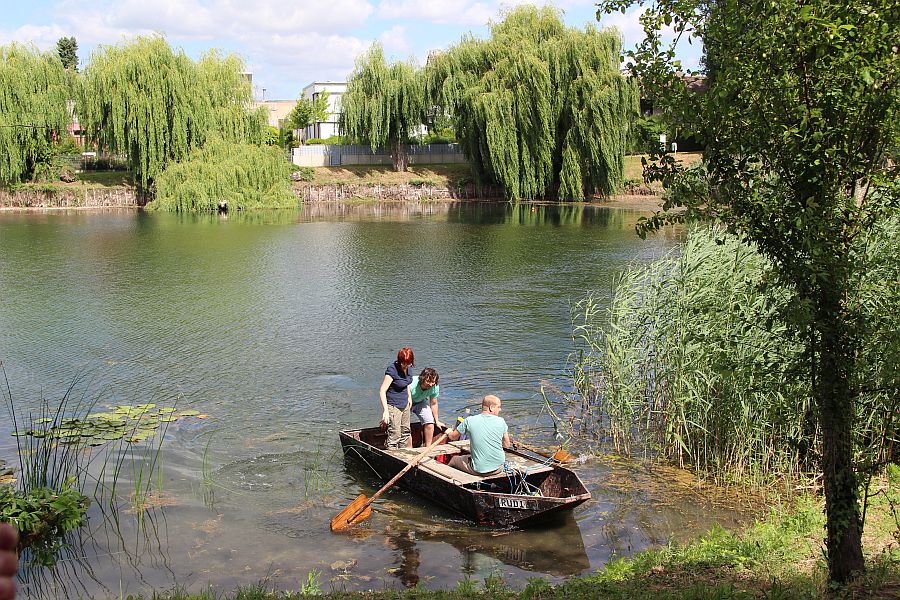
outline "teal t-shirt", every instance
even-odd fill
[[[505,463],[505,453],[502,443],[504,434],[509,430],[504,419],[496,415],[481,413],[465,418],[456,429],[461,434],[467,434],[470,440],[471,463],[473,468],[480,473],[488,473],[498,469]]]
[[[410,389],[412,397],[412,402],[416,404],[439,397],[439,386],[437,384],[426,390],[421,390],[419,383],[419,376],[413,376],[412,381],[410,385]]]

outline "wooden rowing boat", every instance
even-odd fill
[[[528,452],[506,449],[507,465],[502,474],[486,477],[474,476],[444,464],[451,456],[469,453],[468,440],[436,445],[424,459],[397,482],[401,487],[435,502],[484,526],[502,528],[530,526],[556,517],[590,499],[591,495],[577,475],[568,468]],[[385,450],[386,433],[379,427],[371,428],[339,431],[344,457],[360,461],[375,471],[379,477],[386,480],[394,476],[423,449]],[[413,443],[418,446],[422,439],[421,424],[412,423]]]

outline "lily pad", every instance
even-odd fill
[[[180,416],[184,417],[197,416],[201,414],[199,410],[196,410],[190,409],[188,410],[184,410],[180,412]]]

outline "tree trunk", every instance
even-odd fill
[[[826,504],[827,552],[830,580],[842,583],[847,582],[854,574],[863,572],[864,564],[861,547],[861,523],[858,499],[858,484],[853,464],[853,439],[854,406],[850,382],[854,359],[853,326],[846,317],[842,304],[843,285],[825,286],[818,291],[816,321],[815,326],[819,339],[819,359],[813,382],[813,394],[820,413],[823,447],[823,472]]]
[[[391,147],[391,154],[395,171],[398,172],[406,172],[408,165],[408,156],[405,145],[401,141],[393,140]]]

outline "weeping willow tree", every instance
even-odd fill
[[[245,143],[234,143],[217,138],[209,141],[205,146],[194,150],[187,160],[169,165],[156,179],[156,198],[147,208],[180,212],[215,212],[222,201],[226,202],[229,210],[248,210],[272,208],[294,208],[298,206],[298,198],[290,189],[290,176],[292,169],[279,148]]]
[[[58,56],[51,53],[42,53],[31,47],[14,44],[0,47],[0,183],[17,183],[30,178],[37,164],[49,156],[51,144],[55,135],[65,131],[71,120],[71,114],[67,106],[71,93],[70,81]]]
[[[126,155],[135,180],[143,190],[149,190],[154,179],[172,162],[183,160],[213,135],[232,142],[261,142],[265,119],[263,112],[253,108],[251,84],[242,74],[243,66],[239,58],[211,52],[195,63],[181,51],[174,51],[162,36],[138,37],[122,46],[103,46],[94,54],[84,71],[76,109],[80,122],[90,139],[106,150]]]
[[[580,199],[591,193],[611,194],[622,185],[629,125],[638,108],[637,88],[620,72],[621,40],[617,31],[599,31],[589,24],[584,31],[564,26],[557,8],[524,6],[509,12],[503,21],[492,26],[490,40],[465,37],[458,44],[430,58],[425,75],[428,98],[439,110],[455,116],[458,138],[479,180],[492,179],[503,185],[509,199],[529,199],[557,192],[561,199]]]
[[[373,148],[390,145],[395,171],[407,171],[408,159],[405,145],[411,133],[424,122],[425,106],[425,89],[421,71],[411,62],[400,61],[389,64],[385,60],[381,46],[377,43],[357,59],[355,69],[348,82],[346,93],[342,97],[341,129],[344,135],[369,145]]]

